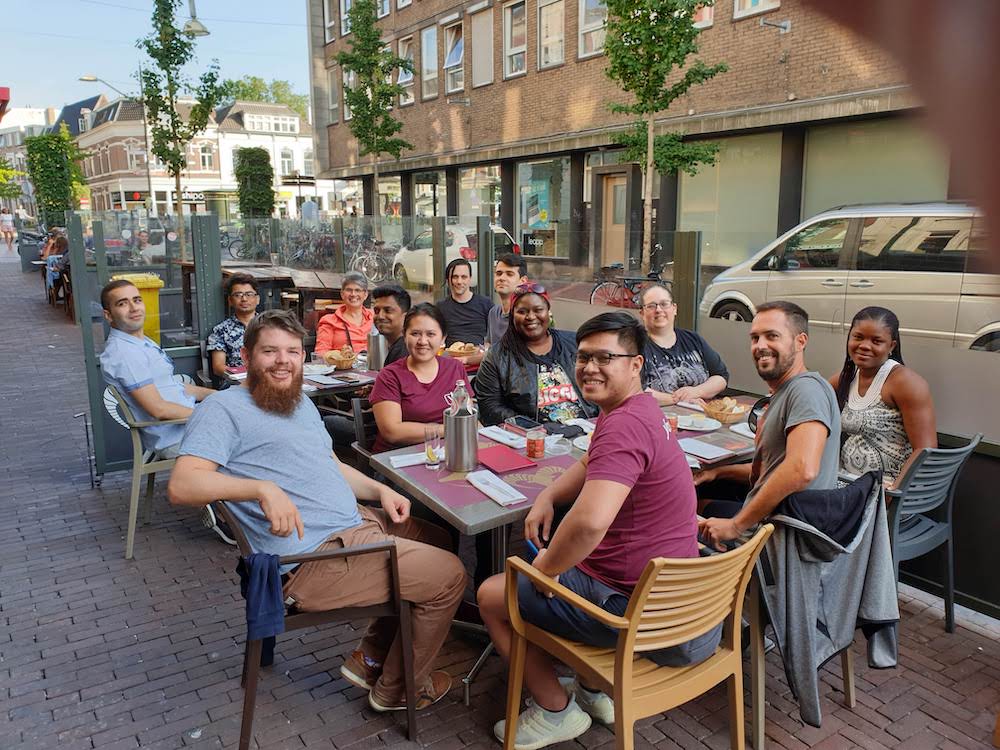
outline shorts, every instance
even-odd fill
[[[602,648],[616,648],[619,632],[596,620],[570,604],[556,597],[550,598],[538,591],[526,577],[518,576],[518,597],[520,614],[528,622],[548,632],[567,639]],[[612,614],[623,617],[630,598],[574,567],[559,576],[559,583]],[[715,651],[721,639],[722,627],[721,623],[710,631],[686,643],[642,655],[660,666],[678,667],[696,664],[710,657]]]

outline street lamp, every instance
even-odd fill
[[[209,35],[210,33],[206,27],[197,19],[195,5],[195,0],[189,0],[189,6],[190,18],[185,24],[182,30],[184,34],[193,37],[200,37]]]
[[[153,188],[150,163],[152,155],[150,149],[146,106],[145,101],[141,94],[142,89],[141,66],[139,71],[140,95],[138,99],[142,109],[142,118],[144,135],[145,167],[147,182],[147,205],[151,210],[153,216],[157,215],[155,194]],[[126,99],[134,99],[135,97],[126,94],[106,81],[92,74],[81,75],[78,80],[85,82],[100,82]]]

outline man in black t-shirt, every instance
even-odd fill
[[[481,347],[485,341],[489,313],[494,304],[487,297],[471,292],[472,272],[471,263],[464,259],[455,259],[446,267],[446,277],[449,295],[435,304],[447,321],[448,326],[446,347],[456,342],[471,343]],[[481,352],[465,357],[458,358],[467,364],[478,364],[482,357]]]

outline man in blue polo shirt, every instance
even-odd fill
[[[101,300],[104,317],[112,327],[100,362],[105,381],[119,390],[138,421],[183,419],[191,415],[196,402],[211,394],[212,390],[175,380],[173,363],[163,350],[143,333],[146,312],[141,293],[130,281],[120,279],[109,282],[101,291]],[[184,424],[171,424],[141,429],[144,449],[156,451],[162,457],[176,457],[179,443],[184,431]]]

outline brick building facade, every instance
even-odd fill
[[[602,7],[599,0],[525,0],[521,2],[428,0],[379,0],[383,37],[400,55],[413,57],[412,103],[400,103],[393,112],[403,123],[402,136],[415,145],[398,161],[381,163],[380,202],[398,192],[403,214],[462,216],[492,213],[523,243],[527,252],[588,266],[629,259],[641,221],[641,174],[635,165],[623,165],[609,137],[629,121],[610,112],[607,104],[624,98],[604,72],[606,60],[600,49]],[[694,176],[662,176],[657,182],[657,221],[660,229],[700,229],[703,233],[706,261],[720,266],[739,261],[801,219],[835,203],[874,200],[898,201],[948,198],[948,158],[919,126],[919,107],[898,64],[886,53],[793,0],[718,0],[714,8],[701,10],[700,57],[708,63],[726,61],[729,71],[696,88],[657,120],[657,132],[672,130],[721,143],[718,163]],[[368,158],[361,161],[345,120],[342,74],[333,57],[350,42],[342,21],[350,0],[309,0],[312,92],[320,175],[345,180],[359,180],[369,214],[376,194]],[[433,56],[423,53],[433,43]]]

